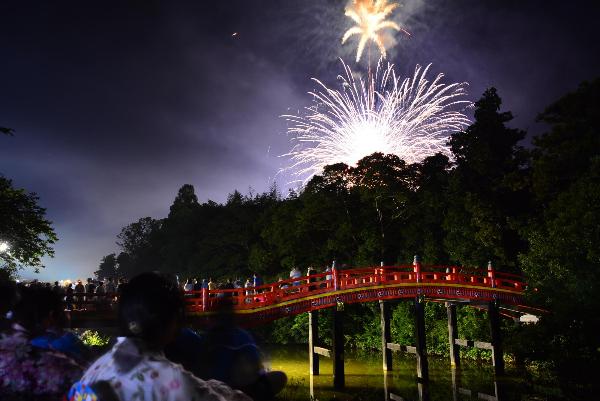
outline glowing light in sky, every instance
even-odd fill
[[[430,65],[424,68],[417,65],[412,78],[401,79],[396,73],[392,64],[384,65],[381,58],[374,74],[369,74],[367,80],[355,79],[349,66],[342,62],[344,73],[338,77],[341,81],[341,90],[331,89],[315,78],[317,89],[311,93],[314,103],[298,115],[282,116],[290,122],[288,129],[293,145],[292,150],[286,156],[292,160],[288,169],[301,180],[307,182],[314,174],[319,174],[326,165],[342,162],[352,166],[360,159],[375,152],[397,155],[409,163],[414,163],[438,152],[449,155],[447,144],[448,136],[465,128],[470,122],[463,110],[471,105],[470,101],[464,100],[466,83],[442,84],[443,74],[438,74],[431,82],[426,78]]]
[[[4,252],[8,251],[9,247],[8,243],[0,241],[0,253],[4,253]]]
[[[360,61],[361,56],[368,41],[371,40],[378,46],[381,56],[386,59],[386,49],[380,31],[387,28],[403,32],[410,35],[407,31],[398,26],[395,22],[385,19],[398,7],[397,3],[388,4],[387,0],[354,0],[351,6],[346,9],[345,15],[351,18],[357,24],[346,31],[342,38],[342,45],[353,35],[360,35],[357,51],[356,62]]]

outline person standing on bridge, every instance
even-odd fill
[[[296,267],[293,267],[291,271],[289,277],[291,278],[298,279],[303,276],[302,275],[301,271]],[[294,286],[298,286],[302,283],[299,281],[294,281],[293,284]]]
[[[316,278],[310,276],[317,274],[317,270],[314,267],[310,266],[309,266],[307,270],[307,276],[309,276],[308,282],[311,283],[316,282]],[[315,285],[311,285],[308,290],[312,290],[316,289],[316,287]]]
[[[264,283],[262,277],[259,276],[256,272],[253,276],[253,285],[255,289],[255,293],[257,294],[263,291],[262,290],[258,290],[255,288],[262,286]]]

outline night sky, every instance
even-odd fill
[[[272,1],[240,0],[174,2],[142,1],[0,1],[0,125],[15,129],[15,137],[0,137],[0,173],[13,180],[15,185],[37,193],[59,236],[55,259],[46,259],[46,268],[39,276],[25,270],[21,276],[44,279],[83,278],[91,276],[103,255],[117,251],[115,241],[121,227],[145,216],[165,217],[180,185],[192,183],[200,200],[224,201],[232,190],[264,192],[274,181],[285,190],[290,178],[277,173],[287,161],[279,156],[289,150],[286,123],[279,115],[293,113],[310,102],[311,76],[335,85],[340,56],[353,65],[355,42],[342,47],[339,38],[352,23],[343,15],[347,1],[303,0]],[[487,87],[496,86],[506,108],[516,115],[512,125],[527,130],[530,137],[545,130],[534,118],[543,108],[582,82],[600,76],[598,23],[600,19],[599,2],[504,0],[402,0],[394,19],[413,34],[409,37],[397,34],[389,58],[403,74],[412,73],[415,65],[433,63],[432,72],[445,72],[448,81],[467,81],[470,100],[476,101]]]

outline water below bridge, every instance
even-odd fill
[[[484,400],[495,401],[540,400],[560,399],[558,390],[533,383],[521,374],[508,370],[508,376],[494,383],[493,370],[489,363],[484,362],[480,363],[464,360],[463,365],[458,373],[453,375],[446,358],[431,358],[429,362],[430,382],[427,389],[428,397],[421,394],[416,379],[414,356],[394,354],[394,370],[383,375],[380,352],[372,352],[345,350],[345,391],[333,391],[332,364],[329,358],[321,358],[321,375],[311,377],[309,373],[307,346],[269,346],[263,348],[267,361],[266,366],[271,370],[283,370],[288,376],[290,383],[277,399],[298,401],[315,399],[321,401],[340,400],[362,401],[389,400],[415,401],[428,399],[432,401]]]

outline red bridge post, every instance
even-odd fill
[[[332,276],[334,292],[338,290],[338,281],[339,283],[338,276],[338,272],[336,266],[336,262],[335,259],[332,263]]]
[[[202,290],[202,311],[204,312],[208,310],[208,289],[203,287]]]

